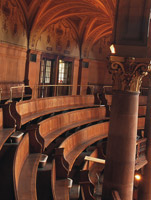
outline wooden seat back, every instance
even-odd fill
[[[104,106],[95,108],[90,108],[79,110],[73,111],[58,115],[55,116],[42,121],[42,122],[39,123],[39,129],[40,135],[44,138],[48,135],[54,132],[55,131],[65,129],[63,130],[67,130],[69,129],[85,123],[92,122],[96,120],[106,119],[105,118],[106,114],[106,110]]]
[[[13,170],[13,174],[14,186],[15,196],[17,200],[18,200],[18,196],[19,180],[20,174],[25,161],[27,158],[29,154],[29,136],[30,135],[26,134],[20,143],[15,155]]]
[[[21,141],[16,151],[13,167],[13,181],[14,185],[15,199],[18,200],[30,199],[31,200],[37,200],[36,182],[37,172],[38,167],[41,155],[40,153],[30,153],[30,141],[29,134],[26,134]]]
[[[94,95],[74,95],[72,96],[65,96],[53,97],[43,98],[33,99],[16,103],[16,110],[14,109],[11,111],[14,118],[16,119],[17,129],[20,129],[22,125],[30,121],[42,116],[55,112],[71,109],[74,109],[84,107],[90,107],[94,106]]]
[[[60,184],[60,181],[65,180],[63,181],[67,180],[68,174],[72,167],[75,160],[78,156],[86,147],[99,140],[103,138],[107,137],[108,134],[109,122],[105,122],[103,123],[97,124],[83,129],[73,134],[66,139],[65,140],[59,147],[60,156],[55,157],[55,159],[53,161],[52,170],[53,168],[51,179],[53,193],[54,197],[58,196],[57,195],[58,188]],[[61,198],[65,199],[64,197],[66,194],[66,199],[70,199],[69,198],[67,194],[67,186],[63,185],[61,185],[60,188],[61,193],[63,194]],[[59,173],[63,173],[62,172],[65,174],[62,174],[60,180],[57,173],[59,169]],[[66,161],[68,163],[68,167],[67,165],[65,166]],[[60,163],[60,165],[59,166],[55,163]],[[61,159],[61,154],[63,157],[63,159]],[[63,148],[64,150],[64,156],[63,153]],[[59,198],[54,198],[54,199],[58,199]]]
[[[53,200],[63,200],[61,199],[69,200],[69,194],[68,181],[67,177],[66,179],[62,179],[58,180],[56,179],[56,175],[55,164],[56,166],[55,160],[53,160],[51,174],[51,183],[53,196]]]
[[[30,100],[22,102],[18,102],[16,106],[17,111],[21,116],[21,117],[29,115],[34,113],[37,112],[43,111],[48,109],[52,109],[54,108],[68,106],[90,104],[94,104],[94,97],[95,96],[91,95],[83,96],[61,96],[57,97],[41,98],[34,100]]]
[[[64,155],[65,159],[69,164],[69,169],[70,171],[75,160],[78,156],[86,147],[100,139],[107,137],[108,132],[109,122],[105,122],[100,124],[99,124],[88,127],[81,130],[75,133],[70,136],[61,144],[59,148],[61,151],[58,152],[62,152],[62,148],[64,148]],[[68,195],[67,190],[68,192],[67,185],[60,185],[60,181],[62,181],[66,182],[67,178],[67,176],[63,177],[65,178],[62,177],[59,179],[56,173],[58,173],[57,172],[59,168],[59,171],[63,172],[61,166],[62,165],[58,166],[55,164],[58,163],[58,160],[53,160],[52,171],[51,181],[52,185],[52,189],[54,197],[55,200],[56,198],[59,190],[57,189],[60,188],[60,192],[62,193],[62,197],[63,199],[65,195],[68,200]],[[64,169],[68,169],[68,167],[65,167],[65,164],[63,160],[59,158],[60,164],[64,165]]]
[[[10,112],[10,108],[13,103],[10,103],[2,105],[2,108],[0,108],[0,150],[1,150],[4,144],[11,135],[15,130],[15,119],[11,116]]]
[[[139,98],[139,105],[147,105],[147,96],[140,95]]]
[[[60,148],[64,148],[64,157],[69,164],[69,169],[71,169],[74,162],[79,153],[84,150],[87,146],[88,145],[92,144],[95,139],[98,140],[98,138],[101,139],[105,138],[108,136],[109,126],[109,122],[105,122],[98,124],[88,127],[77,132],[73,134],[66,139],[64,141],[60,146]],[[145,124],[145,118],[138,118],[138,129],[140,128],[144,128]]]
[[[145,117],[138,117],[138,124],[137,129],[144,129],[145,127]]]
[[[64,148],[64,157],[69,164],[69,169],[70,171],[72,167],[75,160],[82,151],[88,146],[99,140],[107,137],[108,135],[109,126],[109,122],[104,122],[102,123],[90,126],[79,131],[73,134],[66,139],[64,141],[60,146],[59,148]]]
[[[79,182],[81,187],[81,191],[82,199],[85,200],[89,199],[90,200],[95,200],[95,199],[92,194],[91,191],[91,187],[92,189],[93,185],[89,177],[89,170],[81,170],[80,173],[80,180]]]

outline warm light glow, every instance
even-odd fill
[[[114,54],[116,53],[114,45],[112,44],[110,47],[111,53]]]
[[[141,176],[140,174],[135,174],[135,179],[138,181],[140,181],[142,177]]]

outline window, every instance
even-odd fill
[[[61,86],[57,87],[57,94],[60,95],[64,95],[71,94],[72,88],[71,86],[63,86],[66,85],[71,85],[72,83],[72,62],[66,61],[60,59],[59,61],[58,72],[58,85],[59,85]]]
[[[58,83],[63,84],[70,84],[71,82],[71,78],[72,64],[71,62],[66,62],[62,60],[59,60],[59,70],[58,79]]]
[[[48,60],[44,59],[41,61],[41,65],[40,78],[40,84],[50,84],[51,83],[51,79],[52,67],[53,64],[51,60]]]

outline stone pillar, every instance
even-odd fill
[[[112,74],[113,78],[113,94],[111,112],[109,134],[108,139],[107,150],[107,154],[105,168],[104,178],[102,200],[108,200],[112,199],[112,191],[117,190],[122,200],[132,200],[133,190],[133,185],[135,165],[136,138],[137,134],[138,107],[139,97],[139,91],[141,83],[143,76],[147,75],[149,61],[145,59],[135,58],[128,58],[113,56],[111,56],[109,70]]]
[[[151,198],[151,122],[150,124],[151,120],[151,78],[150,76],[149,85],[148,95],[147,106],[146,114],[145,125],[145,136],[147,139],[147,146],[146,157],[148,162],[146,166],[144,168],[144,173],[142,181],[141,180],[140,185],[138,193],[138,200],[150,200]]]

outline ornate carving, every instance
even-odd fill
[[[150,60],[148,59],[137,58],[131,57],[127,58],[114,56],[111,56],[110,59],[109,72],[112,73],[113,85],[113,90],[119,90],[133,92],[139,92],[142,81],[142,78],[148,74],[151,70]]]

